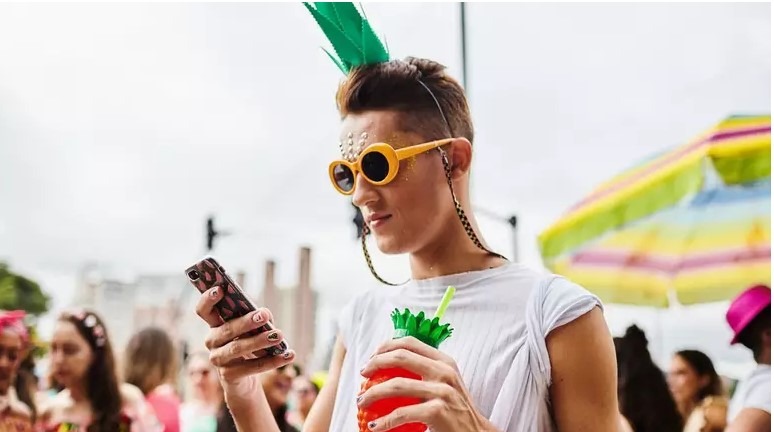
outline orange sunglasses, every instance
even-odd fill
[[[401,161],[450,143],[455,139],[449,138],[397,149],[385,143],[377,143],[369,146],[361,153],[354,163],[343,159],[334,161],[329,165],[329,173],[332,184],[337,191],[345,195],[351,195],[355,189],[355,179],[358,172],[362,173],[365,179],[376,186],[382,186],[391,182],[397,175]]]

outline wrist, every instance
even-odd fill
[[[257,376],[251,375],[235,381],[227,381],[221,380],[221,385],[226,403],[230,406],[235,403],[238,404],[242,401],[252,401],[254,404],[256,399],[264,399],[265,397],[260,381]]]
[[[277,425],[258,376],[254,375],[245,377],[235,382],[222,382],[224,393],[224,400],[239,431],[256,431],[279,432]]]

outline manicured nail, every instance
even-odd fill
[[[259,323],[263,321],[262,313],[259,311],[255,313],[252,318],[254,322],[255,322]]]
[[[215,286],[217,287],[212,288],[210,292],[210,296],[214,297],[217,296],[219,287]]]
[[[359,404],[363,398],[363,396],[362,395],[358,395],[356,399],[356,403]]]
[[[372,430],[375,428],[376,428],[377,423],[375,421],[371,421],[373,422],[368,423],[368,428]]]
[[[271,332],[267,337],[268,340],[271,341],[277,341],[279,338],[279,334],[276,332]]]
[[[362,374],[366,368],[365,366],[360,369],[360,373]]]
[[[292,355],[292,353],[291,351],[287,351],[281,356],[285,359],[289,359]]]

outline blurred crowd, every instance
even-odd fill
[[[745,431],[756,432],[770,429],[771,393],[770,351],[771,319],[771,292],[768,286],[755,286],[745,291],[731,303],[726,315],[726,320],[734,334],[731,344],[739,343],[749,349],[757,365],[750,375],[739,381],[721,379],[710,357],[700,351],[691,349],[681,350],[673,354],[667,371],[663,371],[654,363],[648,350],[648,342],[644,332],[636,326],[629,327],[623,336],[614,338],[618,369],[618,395],[621,418],[621,430],[628,432],[700,432]]]
[[[62,432],[67,431],[110,432],[235,432],[236,428],[225,403],[216,370],[210,363],[205,350],[182,357],[165,329],[151,327],[143,329],[132,336],[120,359],[116,358],[105,324],[99,315],[91,311],[70,311],[58,316],[48,350],[50,369],[46,376],[35,376],[35,363],[29,329],[24,323],[25,312],[17,311],[0,311],[0,432],[17,431]],[[287,431],[299,431],[325,379],[324,372],[307,376],[299,365],[289,365],[283,368],[263,374],[262,381],[265,393],[279,424]]]
[[[7,311],[0,315],[0,431],[19,431],[224,432],[237,430],[225,403],[217,374],[205,351],[195,352],[183,358],[166,332],[159,328],[146,328],[134,334],[124,351],[120,371],[112,348],[108,330],[100,317],[92,311],[64,312],[57,320],[49,349],[50,373],[44,377],[36,376],[30,331],[24,324],[24,311]],[[740,343],[750,350],[758,365],[750,375],[737,383],[721,379],[709,357],[701,351],[686,349],[674,353],[667,371],[662,371],[651,358],[645,333],[636,326],[629,327],[623,336],[614,338],[618,367],[618,394],[622,431],[649,432],[673,432],[724,431],[732,423],[745,425],[745,416],[770,413],[770,373],[771,293],[769,287],[759,286],[745,291],[730,305],[726,319],[734,333],[733,343]],[[261,384],[281,431],[299,431],[325,381],[325,373],[306,374],[299,365],[291,364],[261,375]]]

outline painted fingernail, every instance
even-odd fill
[[[276,332],[271,332],[267,337],[268,340],[271,341],[277,341],[279,338],[279,334]]]
[[[368,423],[368,428],[372,430],[376,428],[377,423],[374,421]]]
[[[258,311],[252,316],[253,321],[258,323],[263,321],[263,317],[260,311]]]
[[[356,399],[356,403],[359,404],[363,398],[363,396],[362,395],[358,395]]]
[[[210,296],[214,297],[217,296],[219,287],[216,286],[210,290]]]
[[[285,359],[287,359],[291,357],[292,356],[292,352],[291,351],[287,351],[281,356]]]

